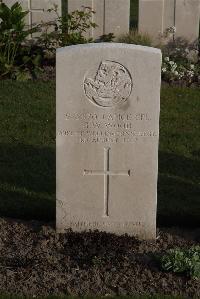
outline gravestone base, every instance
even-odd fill
[[[156,222],[154,226],[155,227],[148,227],[147,229],[144,225],[142,229],[142,224],[139,222],[130,222],[124,223],[112,221],[92,221],[76,219],[74,219],[68,223],[67,224],[66,222],[64,227],[59,227],[59,223],[57,226],[57,233],[67,233],[68,230],[72,230],[74,232],[79,232],[77,233],[96,231],[110,233],[112,233],[116,235],[122,235],[126,234],[130,236],[133,236],[141,240],[155,240],[156,238],[156,228],[155,230]]]

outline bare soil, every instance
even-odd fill
[[[76,233],[69,231],[64,234],[56,234],[54,224],[47,224],[35,221],[25,222],[18,220],[4,219],[0,218],[0,292],[6,294],[14,294],[35,296],[50,295],[76,295],[80,296],[87,295],[111,295],[158,294],[179,295],[188,298],[200,298],[200,281],[178,274],[162,272],[153,255],[162,253],[171,248],[178,247],[187,248],[193,245],[199,244],[200,238],[200,229],[190,230],[174,228],[158,230],[158,239],[154,242],[140,241],[126,235],[120,236],[100,232]]]

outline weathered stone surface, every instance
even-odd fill
[[[192,41],[196,40],[199,36],[199,30],[200,10],[200,0],[176,0],[176,18],[175,16],[176,37],[183,37],[190,41]]]
[[[164,0],[139,0],[139,32],[148,34],[154,39],[158,38],[163,32],[163,18],[164,4]]]
[[[110,43],[106,44],[91,44],[62,48],[57,50],[57,231],[62,232],[71,227],[74,231],[92,230],[97,229],[118,234],[127,233],[131,235],[137,235],[141,238],[148,239],[156,238],[156,230],[157,173],[158,155],[159,117],[161,62],[161,54],[159,49],[130,45]]]
[[[165,33],[166,29],[172,27],[176,27],[176,32],[174,36],[176,38],[180,37],[186,39],[190,42],[194,41],[198,38],[199,34],[200,5],[200,0],[139,0],[139,31],[143,33],[148,33],[154,40],[158,40],[159,36]]]
[[[105,32],[106,34],[111,33],[115,33],[113,34],[117,37],[121,35],[121,34],[125,34],[129,32],[130,14],[130,0],[106,0],[105,3]]]
[[[105,34],[113,33],[116,37],[122,34],[129,32],[130,12],[130,0],[68,0],[68,12],[70,13],[76,10],[81,10],[85,7],[89,7],[93,9],[96,13],[92,16],[92,21],[96,23],[99,26],[96,28],[91,30],[87,36],[95,39]]]

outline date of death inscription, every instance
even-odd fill
[[[152,128],[152,119],[148,113],[135,113],[137,114],[129,113],[112,113],[114,114],[108,113],[97,114],[95,113],[65,113],[63,121],[63,128],[58,128],[57,135],[61,137],[73,139],[73,142],[78,143],[132,143],[136,142],[142,138],[154,138],[158,137],[158,132]]]

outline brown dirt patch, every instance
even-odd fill
[[[82,233],[74,233],[69,231],[65,234],[56,234],[53,225],[33,221],[29,222],[23,222],[20,220],[0,219],[0,289],[2,293],[18,294],[23,295],[48,295],[52,294],[59,295],[67,294],[74,295],[117,295],[152,294],[161,293],[159,294],[181,295],[191,298],[195,296],[200,298],[200,281],[190,279],[181,275],[170,273],[165,273],[160,270],[158,265],[152,257],[152,253],[160,253],[168,249],[176,247],[188,248],[190,246],[199,244],[200,238],[200,230],[198,229],[192,231],[175,228],[171,229],[163,229],[158,231],[158,239],[154,242],[149,243],[143,241],[139,241],[132,237],[124,236],[117,236],[110,234],[98,232]]]

